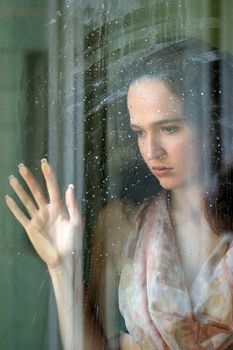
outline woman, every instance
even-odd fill
[[[119,289],[119,304],[129,335],[122,334],[122,348],[141,349],[226,349],[233,341],[232,300],[233,272],[231,189],[232,170],[230,165],[232,149],[231,120],[232,107],[231,84],[233,76],[231,58],[201,42],[189,39],[171,45],[155,53],[148,54],[129,70],[131,80],[128,85],[127,102],[132,130],[137,134],[139,150],[147,166],[159,181],[163,190],[153,199],[141,205],[132,216],[129,235],[123,249],[123,256],[116,258],[121,273]],[[10,183],[30,215],[30,219],[25,216],[10,196],[6,198],[8,206],[27,232],[36,250],[48,266],[54,288],[58,309],[61,330],[65,349],[78,348],[77,330],[80,320],[76,318],[78,305],[77,295],[78,283],[75,268],[80,265],[80,255],[82,222],[75,198],[72,184],[66,191],[66,206],[70,215],[66,215],[53,172],[47,161],[42,160],[42,168],[50,199],[48,204],[35,178],[23,164],[18,170],[32,192],[35,202],[26,194],[15,177],[10,177]],[[100,332],[96,326],[92,338],[100,339],[88,348],[107,348]],[[83,314],[87,323],[86,332],[90,332],[91,312]],[[221,139],[222,135],[228,142],[227,146]],[[86,338],[91,339],[90,334],[86,334]]]

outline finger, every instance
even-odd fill
[[[30,221],[17,205],[16,203],[10,196],[6,195],[5,197],[6,203],[9,208],[15,217],[25,229],[27,229],[26,228]]]
[[[77,224],[81,223],[81,217],[80,212],[75,196],[74,185],[72,184],[70,184],[67,189],[66,192],[66,203],[67,207],[71,222]]]
[[[41,166],[43,174],[45,179],[48,192],[49,196],[51,202],[57,203],[61,202],[61,199],[58,184],[55,176],[53,172],[52,168],[46,159],[45,158],[41,160]]]
[[[44,196],[40,186],[35,178],[29,169],[22,163],[20,164],[19,165],[19,170],[20,174],[23,178],[30,190],[38,206],[41,207],[47,203],[45,196]]]
[[[37,209],[32,199],[25,191],[18,180],[17,179],[17,178],[12,175],[9,177],[9,181],[11,186],[14,190],[15,192],[18,196],[22,203],[25,207],[31,217],[34,215],[37,210]]]

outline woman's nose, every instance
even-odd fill
[[[166,157],[167,153],[163,146],[157,141],[153,139],[152,140],[148,140],[147,147],[146,146],[147,159],[149,160],[158,159],[162,159]]]

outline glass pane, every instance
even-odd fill
[[[1,300],[0,345],[2,349],[62,349],[95,349],[136,349],[136,342],[139,349],[229,349],[233,341],[231,309],[232,267],[231,251],[232,215],[232,62],[232,3],[224,0],[129,1],[121,0],[102,1],[60,0],[8,1],[0,0],[1,95],[1,174],[0,198],[1,214]],[[15,199],[18,208],[8,196],[6,200],[15,217],[7,207],[4,198],[6,194]],[[21,163],[25,164],[36,177],[38,185]],[[51,176],[51,169],[45,159],[51,163],[58,185]],[[17,182],[11,174],[18,178],[24,189]]]

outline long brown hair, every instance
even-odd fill
[[[233,231],[233,165],[232,161],[233,147],[233,91],[232,87],[233,77],[233,60],[230,55],[199,40],[191,38],[172,43],[158,50],[157,46],[146,51],[127,71],[126,78],[128,86],[133,82],[146,76],[163,81],[171,92],[177,95],[183,103],[185,115],[189,123],[193,123],[199,132],[199,137],[202,149],[202,166],[204,189],[204,208],[206,217],[212,230],[219,234],[228,231]]]

